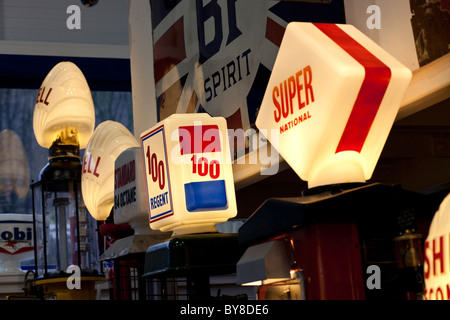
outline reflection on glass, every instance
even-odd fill
[[[15,212],[16,206],[19,200],[25,198],[27,195],[29,190],[30,174],[27,156],[21,139],[13,130],[5,129],[0,132],[0,207],[3,212]]]

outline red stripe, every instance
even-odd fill
[[[387,66],[335,24],[329,24],[315,23],[314,25],[319,29],[363,66],[365,70],[365,76],[344,131],[335,152],[350,151],[360,152],[364,144],[372,124],[382,101],[391,78],[391,69]]]
[[[156,83],[160,81],[164,75],[165,75],[182,61],[186,58],[184,35],[184,21],[182,17],[174,23],[156,42],[153,47],[154,59],[154,75]]]
[[[265,37],[274,44],[278,47],[280,47],[285,30],[285,28],[273,20],[268,17],[267,16],[266,24],[266,28]]]
[[[178,128],[179,135],[179,139],[181,151],[181,155],[188,154],[210,152],[221,152],[221,144],[219,130],[217,125],[200,125],[198,126],[182,126]]]

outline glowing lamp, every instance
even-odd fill
[[[221,117],[211,117],[207,114],[174,114],[141,134],[141,143],[148,198],[148,208],[150,227],[155,230],[166,231],[173,231],[173,236],[191,233],[218,232],[214,224],[226,221],[237,213],[231,164],[229,160],[227,128],[225,119]]]
[[[256,122],[258,129],[271,129],[267,138],[298,175],[307,182],[309,187],[349,182],[364,182],[370,178],[395,118],[401,101],[412,75],[410,70],[404,66],[352,25],[292,22],[287,26],[262,103]]]
[[[49,148],[56,139],[60,132],[67,128],[76,128],[78,137],[79,147],[84,150],[93,132],[95,124],[95,113],[94,106],[90,89],[84,76],[80,69],[73,62],[60,62],[51,70],[44,80],[38,92],[34,111],[33,124],[33,128],[38,144],[43,147]]]
[[[450,193],[444,199],[439,207],[432,220],[427,238],[425,242],[425,248],[424,252],[425,256],[424,268],[425,288],[425,299],[430,300],[450,300],[450,261],[449,263],[450,252]]]
[[[83,158],[81,182],[82,192],[84,201],[91,215],[97,220],[106,220],[110,214],[114,204],[114,197],[115,159],[124,151],[133,147],[140,147],[136,139],[125,126],[118,122],[108,120],[101,123],[95,130],[88,144]]]

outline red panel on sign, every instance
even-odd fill
[[[285,30],[285,28],[268,17],[266,21],[266,30],[265,37],[274,44],[278,47],[280,47]]]
[[[353,151],[360,152],[364,144],[372,124],[377,113],[391,78],[391,69],[335,24],[329,24],[315,23],[314,25],[319,29],[363,66],[365,70],[365,76],[347,123],[336,150],[335,153],[346,151]]]
[[[178,130],[179,134],[179,139],[181,151],[181,155],[188,154],[210,152],[221,152],[221,146],[220,133],[217,125],[200,125],[198,126],[180,126]]]
[[[184,37],[184,24],[183,17],[182,17],[174,23],[158,40],[154,45],[154,75],[156,84],[166,74],[186,58],[186,53]]]

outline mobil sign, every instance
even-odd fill
[[[424,266],[425,290],[424,298],[428,300],[450,300],[450,195],[448,195],[441,204],[438,210],[434,216],[430,226],[429,233],[424,246],[425,256]]]
[[[0,214],[0,258],[2,254],[11,255],[17,255],[34,250],[33,242],[33,231],[32,214]]]
[[[364,182],[370,178],[395,118],[403,96],[412,76],[412,72],[352,25],[339,24],[292,22],[287,26],[256,121],[257,127],[271,133],[267,138],[299,176],[308,183],[308,187],[347,182]]]
[[[237,212],[234,188],[234,183],[229,152],[226,120],[222,117],[211,117],[207,114],[173,114],[141,134],[141,144],[148,200],[148,210],[150,227],[155,230],[166,231],[173,231],[173,235],[207,232],[216,232],[215,225],[235,216]]]

